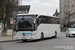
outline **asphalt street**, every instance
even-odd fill
[[[10,42],[6,42],[0,43],[0,50],[75,50],[75,37],[69,37],[71,38],[66,37],[64,31],[63,33],[59,33],[61,34],[56,38],[51,38],[45,39],[41,41],[39,40],[27,42],[18,41]]]

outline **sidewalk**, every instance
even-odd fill
[[[12,40],[12,36],[2,36],[4,37],[0,37],[0,42],[5,42],[12,41],[16,41],[15,37],[14,35]]]

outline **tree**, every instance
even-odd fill
[[[10,22],[10,19],[12,16],[13,11],[16,10],[17,11],[18,4],[18,0],[0,0],[0,22],[2,19],[4,26],[4,30],[5,28],[6,21],[8,26]]]

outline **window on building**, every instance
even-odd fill
[[[66,7],[66,5],[63,6]]]
[[[65,18],[68,19],[68,17]]]
[[[74,0],[72,0],[72,5],[74,2]]]
[[[65,9],[64,10],[65,12]]]
[[[69,0],[68,3],[70,3]]]
[[[67,13],[66,14],[67,16]]]
[[[74,7],[74,5],[71,6]]]
[[[68,4],[68,9],[70,7]]]

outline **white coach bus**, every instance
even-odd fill
[[[59,23],[60,19],[61,18],[54,16],[43,15],[33,14],[19,14],[15,17],[17,18],[14,18],[14,23],[13,23],[15,26],[15,31],[16,31],[15,35],[16,33],[15,38],[18,39],[22,39],[24,41],[29,40],[42,39],[50,37],[57,37],[57,36],[60,32],[60,21]]]

